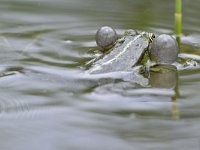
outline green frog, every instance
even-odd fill
[[[100,84],[105,86],[111,82],[111,88],[116,87],[113,81],[113,79],[117,81],[116,83],[120,86],[124,88],[124,84],[118,83],[118,79],[122,80],[129,84],[129,81],[133,86],[132,82],[138,84],[144,87],[148,87],[150,86],[154,87],[169,88],[176,88],[177,80],[177,71],[181,70],[190,69],[200,68],[198,61],[194,60],[192,56],[188,55],[178,54],[179,50],[179,47],[174,37],[166,34],[156,35],[152,33],[148,32],[138,32],[134,30],[128,30],[123,34],[121,38],[117,39],[116,31],[112,27],[104,26],[97,31],[96,38],[96,42],[99,49],[99,55],[93,59],[88,63],[90,68],[85,72],[93,76],[95,80],[98,79],[102,79]],[[101,85],[98,89],[101,89]],[[105,79],[105,81],[101,82]]]
[[[135,65],[136,66],[139,62],[140,63],[144,56],[149,54],[149,49],[150,43],[152,43],[154,37],[155,37],[153,33],[145,32],[141,32],[139,33],[133,30],[127,30],[122,37],[115,42],[111,41],[113,44],[112,48],[106,51],[103,50],[104,46],[99,46],[103,52],[103,54],[97,59],[94,62],[89,70],[89,73],[93,74],[102,73],[114,72],[121,71],[131,71]],[[104,44],[105,47],[108,47],[107,44]],[[107,39],[107,43],[108,43],[109,39],[108,37]]]
[[[121,72],[125,71],[126,72],[135,71],[135,68],[139,68],[143,74],[145,71],[148,75],[149,69],[153,69],[153,71],[163,69],[161,68],[155,68],[151,66],[158,65],[174,65],[178,70],[182,70],[194,67],[197,68],[198,64],[196,61],[185,61],[187,62],[182,61],[180,62],[181,57],[180,53],[178,56],[179,48],[177,42],[172,36],[165,34],[157,35],[156,37],[153,33],[142,31],[144,32],[138,32],[131,29],[126,31],[122,37],[117,40],[117,36],[116,32],[112,27],[104,26],[97,31],[96,38],[96,42],[101,54],[98,58],[95,58],[90,62],[91,66],[88,72],[91,74],[99,74],[113,72]],[[183,60],[189,60],[184,58]],[[136,66],[141,66],[140,68]]]

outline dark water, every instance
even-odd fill
[[[158,33],[173,34],[174,12],[174,0],[103,0],[99,1],[95,0],[8,0],[0,2],[0,70],[1,74],[0,83],[0,150],[103,150],[150,150],[179,150],[200,150],[200,84],[200,69],[196,68],[175,72],[167,75],[170,77],[152,75],[151,84],[156,88],[144,88],[136,83],[118,81],[114,76],[105,78],[86,76],[84,64],[92,57],[91,49],[95,49],[94,35],[99,26],[106,25],[114,27],[120,34],[126,29],[130,28]],[[184,4],[183,33],[182,39],[181,52],[199,60],[200,50],[200,28],[199,13],[200,5],[198,0],[183,0]]]

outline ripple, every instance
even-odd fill
[[[0,101],[0,115],[11,113],[21,111],[19,112],[24,111],[29,111],[28,105],[27,104],[22,102],[15,98],[14,100],[12,96],[10,96],[1,94]]]
[[[31,119],[45,117],[49,115],[50,113],[52,114],[64,111],[70,111],[70,108],[67,107],[72,104],[68,103],[65,104],[67,105],[62,105],[66,103],[63,102],[65,101],[59,100],[54,101],[53,99],[51,100],[45,97],[39,97],[36,95],[31,95],[17,96],[17,97],[13,95],[8,95],[5,93],[1,93],[0,102],[0,119]],[[72,97],[68,94],[64,94],[69,98]],[[17,94],[18,93],[14,94],[17,95]]]

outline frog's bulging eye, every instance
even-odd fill
[[[150,33],[149,32],[148,37],[151,43],[152,41],[153,43],[153,39],[155,38],[155,35],[152,33]]]

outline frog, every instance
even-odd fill
[[[175,66],[178,70],[182,70],[190,68],[199,68],[199,63],[193,59],[191,60],[186,58],[182,58],[180,52],[179,46],[176,40],[173,36],[167,34],[163,34],[157,35],[153,33],[145,31],[138,31],[131,29],[125,31],[123,35],[119,38],[117,38],[117,32],[113,28],[108,26],[104,26],[97,31],[96,36],[96,42],[99,49],[100,55],[89,62],[90,66],[89,71],[88,69],[89,74],[100,74],[118,72],[129,72],[133,71],[137,74],[145,74],[148,78],[150,70],[160,72],[162,69],[162,67],[157,67],[159,64],[160,66],[167,65],[171,65]]]
[[[106,73],[113,72],[126,71],[130,71],[138,64],[143,60],[145,55],[149,55],[149,47],[155,37],[156,36],[152,33],[144,31],[143,32],[139,32],[132,29],[128,29],[130,30],[125,31],[123,36],[114,42],[111,39],[111,43],[113,43],[113,45],[109,50],[105,51],[101,50],[104,48],[102,46],[100,51],[102,51],[103,51],[102,55],[93,62],[89,71],[90,74]],[[109,47],[106,45],[105,47]],[[149,58],[150,56],[146,57]]]
[[[117,38],[117,33],[112,27],[104,26],[97,31],[96,36],[96,43],[99,50],[94,51],[97,57],[89,61],[87,64],[86,77],[91,79],[98,80],[99,87],[97,91],[108,84],[111,88],[116,86],[116,84],[123,88],[127,86],[123,84],[130,84],[131,86],[135,86],[139,85],[143,87],[156,87],[171,89],[176,89],[178,75],[178,71],[192,69],[200,68],[199,62],[195,60],[189,55],[184,55],[180,53],[180,46],[177,42],[173,35],[163,34],[157,34],[145,31],[137,31],[132,29],[126,30],[121,37]]]

